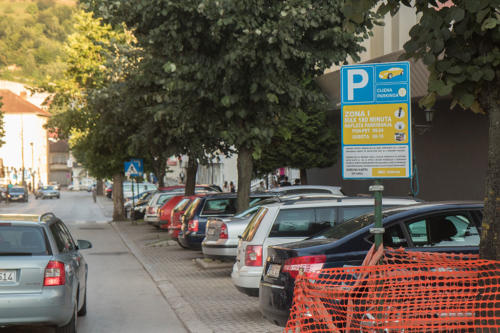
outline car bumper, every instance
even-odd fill
[[[178,237],[179,242],[180,241],[182,245],[191,248],[201,249],[201,244],[205,236],[204,234],[202,235],[193,232],[186,235],[184,233],[179,236]]]
[[[41,293],[27,294],[0,294],[0,326],[19,325],[35,324],[54,325],[60,326],[66,324],[72,317],[74,306],[71,300],[70,292],[63,287],[45,287]]]
[[[150,224],[153,224],[158,225],[159,221],[159,220],[158,216],[154,215],[149,215],[145,214],[144,217],[144,221]]]
[[[179,237],[180,229],[181,228],[169,227],[168,230],[169,235],[173,238],[177,239]]]
[[[260,310],[264,318],[276,325],[284,327],[288,319],[290,311],[291,303],[290,297],[293,297],[293,292],[289,294],[285,291],[285,286],[277,285],[265,282],[260,282],[259,295],[259,304]]]
[[[232,281],[236,288],[240,291],[248,295],[253,296],[258,296],[259,288],[259,283],[261,278],[262,272],[263,267],[251,267],[243,266],[239,269],[237,261],[233,266],[233,270],[231,275]]]
[[[237,255],[237,244],[231,245],[233,244],[223,244],[222,242],[214,241],[202,241],[202,251],[205,257],[214,258],[222,257],[227,258],[235,258]]]

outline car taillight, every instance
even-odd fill
[[[45,269],[44,280],[44,286],[56,286],[65,284],[65,266],[63,262],[55,261],[49,261]]]
[[[188,223],[188,231],[193,232],[197,232],[198,230],[198,220],[194,219],[196,220],[190,220]]]
[[[228,233],[227,226],[224,222],[223,224],[222,222],[220,230],[219,239],[228,239]]]
[[[282,270],[282,272],[286,272],[290,274],[290,276],[294,279],[296,278],[300,270],[301,270],[306,274],[310,273],[314,273],[322,269],[324,264],[326,261],[326,255],[312,255],[314,256],[309,256],[295,257],[285,260]]]
[[[263,247],[260,245],[249,245],[246,247],[245,256],[245,266],[262,266],[262,253]]]

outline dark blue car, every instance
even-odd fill
[[[218,218],[230,217],[236,214],[237,210],[237,197],[236,193],[221,193],[208,195],[194,199],[193,201],[182,217],[182,222],[181,231],[178,237],[178,241],[181,246],[185,248],[201,248],[201,244],[205,236],[206,224],[209,218],[219,217]],[[256,194],[251,194],[249,205],[251,207],[257,204],[264,199],[275,196],[275,194],[261,193]]]
[[[374,222],[374,214],[369,214],[348,221],[330,228],[304,241],[276,246],[269,246],[268,255],[260,285],[259,295],[260,309],[264,317],[277,325],[285,326],[292,304],[295,279],[300,269],[307,271],[317,271],[323,268],[330,268],[360,265],[374,241],[374,237],[370,232]],[[426,203],[383,211],[383,224],[385,231],[383,238],[384,246],[396,248],[404,247],[411,251],[443,252],[450,253],[479,253],[479,246],[483,204],[479,202],[449,202],[445,203]]]

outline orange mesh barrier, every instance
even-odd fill
[[[314,273],[302,273],[297,277],[294,295],[294,301],[285,332],[368,332],[372,333],[451,332],[500,332],[500,262],[481,260],[475,255],[464,255],[416,252],[388,249],[383,250],[380,246],[380,251],[374,252],[372,247],[362,266],[327,269]]]

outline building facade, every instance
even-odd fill
[[[1,103],[3,104],[1,110],[4,114],[5,143],[0,149],[0,157],[3,161],[4,169],[4,178],[0,180],[4,184],[22,184],[23,178],[26,186],[31,187],[41,184],[47,184],[49,178],[48,157],[48,138],[47,131],[44,127],[50,115],[48,112],[34,105],[27,100],[27,93],[22,90],[19,96],[10,90],[0,89]]]

